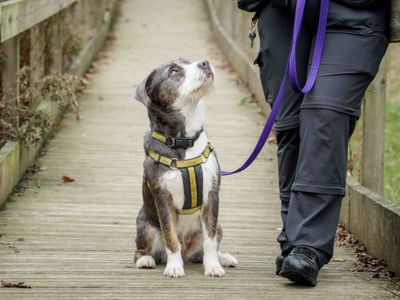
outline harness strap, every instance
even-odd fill
[[[186,149],[192,147],[193,147],[194,143],[200,136],[203,131],[203,127],[192,137],[186,138],[178,138],[166,135],[164,135],[158,132],[153,130],[151,134],[152,138],[156,139],[158,141],[163,143],[169,147],[172,148],[182,148]]]
[[[184,191],[184,204],[182,209],[178,211],[178,214],[191,214],[197,211],[201,208],[203,201],[203,176],[202,169],[201,165],[197,165],[197,166],[185,168],[180,169],[182,176]]]
[[[203,173],[201,164],[207,160],[213,150],[211,144],[208,144],[205,148],[201,155],[191,159],[185,160],[179,160],[161,155],[152,150],[149,150],[149,156],[155,161],[173,169],[179,169],[181,173],[184,191],[184,203],[182,209],[178,210],[178,214],[192,214],[201,209],[203,202]],[[146,179],[146,183],[149,188],[151,187]]]
[[[149,150],[149,157],[150,157],[155,161],[173,169],[178,169],[191,167],[199,165],[203,163],[207,160],[213,149],[211,145],[212,144],[208,144],[202,153],[202,154],[196,157],[190,159],[184,160],[178,160],[175,158],[171,158],[161,155],[153,150]]]

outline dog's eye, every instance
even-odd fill
[[[170,75],[174,75],[178,73],[180,71],[176,68],[171,68],[170,73]]]

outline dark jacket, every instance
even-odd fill
[[[249,12],[256,12],[260,10],[269,0],[237,0],[238,8]],[[333,0],[333,1],[345,4],[354,7],[364,7],[362,8],[368,7],[372,7],[379,4],[380,3],[384,2],[386,0]],[[270,1],[276,2],[279,6],[286,2],[289,4],[292,1],[278,0],[272,0]]]

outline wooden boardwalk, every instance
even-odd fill
[[[236,269],[228,269],[224,278],[210,278],[203,276],[202,265],[186,265],[186,277],[181,279],[168,279],[162,276],[163,265],[153,270],[136,270],[133,260],[136,215],[141,204],[142,163],[143,159],[142,138],[148,127],[147,116],[144,107],[130,98],[133,86],[141,81],[154,66],[180,56],[193,60],[207,58],[216,68],[216,91],[207,101],[207,128],[224,169],[231,169],[239,165],[254,145],[264,118],[257,113],[257,108],[243,100],[250,93],[237,84],[237,76],[227,68],[222,55],[213,41],[202,1],[172,0],[124,1],[121,18],[116,27],[116,40],[109,50],[108,57],[99,63],[99,71],[93,78],[86,95],[82,97],[82,121],[76,122],[71,115],[66,117],[64,127],[50,143],[47,152],[40,160],[42,171],[34,175],[21,195],[14,195],[0,213],[0,279],[10,282],[25,281],[32,289],[0,288],[0,299],[156,299],[160,298],[281,299],[380,299],[391,298],[389,294],[372,282],[361,279],[348,270],[352,267],[352,253],[343,249],[336,249],[337,262],[329,265],[321,271],[319,285],[315,288],[298,287],[275,275],[274,260],[279,251],[275,240],[280,224],[275,152],[275,146],[268,145],[254,165],[246,172],[222,180],[220,220],[224,228],[223,250],[234,254],[240,262]],[[74,182],[64,185],[60,179],[64,175],[74,178]]]

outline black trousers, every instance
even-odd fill
[[[332,258],[335,233],[338,221],[342,198],[345,193],[348,142],[360,113],[360,107],[364,93],[376,74],[388,43],[386,31],[386,12],[384,7],[371,9],[353,8],[331,1],[329,11],[325,46],[317,79],[314,88],[304,96],[293,91],[287,82],[285,96],[275,124],[278,144],[278,154],[279,182],[283,228],[278,238],[284,255],[288,254],[294,246],[306,246],[312,248],[318,254],[320,266],[326,264]],[[260,51],[255,62],[260,66],[260,75],[266,99],[272,106],[280,85],[288,58],[294,15],[294,5],[290,8],[275,8],[270,1],[260,12],[258,26],[260,41]],[[315,37],[319,8],[319,1],[307,1],[305,19],[297,51],[297,67],[300,80],[305,81]]]

